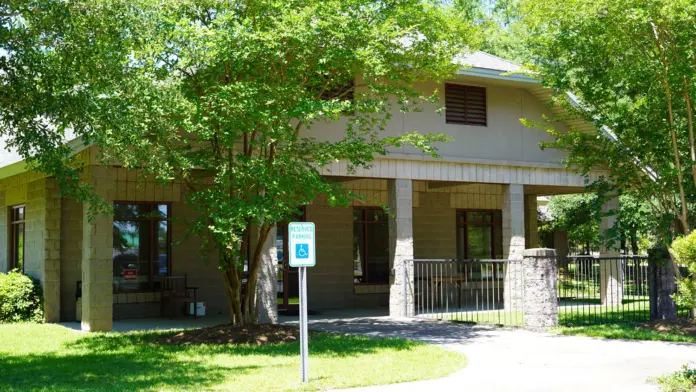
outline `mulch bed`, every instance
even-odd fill
[[[290,343],[299,340],[299,329],[293,326],[264,324],[241,327],[229,324],[224,324],[215,326],[183,331],[171,336],[164,337],[155,341],[155,343],[171,345],[188,345],[211,344],[215,345],[228,344],[245,344],[260,345],[280,343]]]
[[[655,320],[641,324],[640,326],[646,328],[659,332],[666,333],[673,333],[683,335],[687,335],[696,336],[696,325],[692,320],[685,318],[677,318],[679,319],[667,320]]]

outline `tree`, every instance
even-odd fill
[[[693,124],[696,75],[695,47],[696,27],[696,3],[689,0],[614,1],[610,0],[524,0],[522,7],[523,19],[532,33],[529,38],[532,55],[530,71],[543,76],[543,84],[557,92],[554,101],[567,109],[570,118],[580,118],[595,125],[596,133],[586,133],[574,128],[565,133],[550,125],[527,123],[534,126],[545,126],[556,139],[545,146],[569,151],[567,164],[586,174],[596,167],[606,168],[608,175],[592,185],[602,193],[618,193],[629,190],[641,200],[650,204],[650,210],[656,222],[667,223],[655,228],[663,243],[670,244],[676,233],[687,234],[692,230],[696,192],[696,149]],[[579,99],[572,103],[567,92],[575,94]]]
[[[573,194],[575,195],[556,196],[552,197],[548,205],[548,211],[551,218],[551,230],[558,230],[568,232],[568,240],[575,247],[579,247],[584,250],[585,254],[591,254],[591,250],[595,248],[599,243],[599,223],[601,220],[601,204],[599,204],[597,196],[593,194]]]
[[[419,81],[442,80],[458,70],[452,59],[476,44],[476,31],[461,13],[436,1],[412,0],[397,1],[343,0],[170,1],[142,0],[95,1],[19,0],[0,5],[0,54],[0,131],[35,169],[57,176],[62,192],[89,202],[94,214],[109,209],[80,178],[80,168],[63,142],[68,132],[101,149],[101,161],[138,169],[143,175],[165,183],[176,181],[186,184],[186,201],[201,215],[191,229],[212,243],[220,256],[220,270],[226,286],[233,323],[257,323],[256,289],[263,242],[274,225],[293,216],[299,208],[322,194],[333,204],[346,204],[351,194],[320,175],[319,169],[332,162],[345,159],[351,169],[369,165],[375,155],[387,154],[387,147],[409,144],[435,156],[433,142],[446,141],[442,134],[426,135],[415,132],[385,138],[382,134],[393,106],[403,111],[417,110],[420,103],[434,98],[413,88]],[[305,131],[318,123],[345,120],[345,132],[330,136],[331,142],[306,136]],[[247,250],[252,254],[248,262],[248,282],[243,283]],[[249,240],[257,229],[259,239],[254,246]]]

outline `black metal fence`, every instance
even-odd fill
[[[413,274],[413,304],[415,316],[460,322],[518,326],[524,326],[524,302],[525,298],[523,260],[416,259],[406,261],[406,271]],[[555,258],[557,266],[557,288],[558,322],[560,326],[572,326],[617,323],[635,323],[646,322],[651,319],[651,306],[655,312],[656,281],[654,260],[649,260],[647,256],[597,257],[590,256]],[[678,317],[687,317],[690,310],[685,307],[677,307]]]
[[[412,269],[414,286],[413,290],[415,311],[415,316],[462,322],[518,326],[523,324],[522,306],[523,302],[523,288],[521,260],[471,260],[449,259],[418,259],[408,261],[408,268]]]
[[[580,256],[580,257],[557,258],[558,274],[557,286],[559,307],[558,312],[559,324],[567,326],[612,323],[649,321],[650,317],[650,280],[647,256],[602,257]]]

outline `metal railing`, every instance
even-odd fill
[[[413,275],[413,297],[415,316],[462,322],[518,326],[523,324],[522,306],[523,302],[523,279],[521,265],[521,260],[472,260],[450,259],[417,259],[407,261],[407,268]]]
[[[557,288],[558,292],[558,312],[559,324],[564,326],[648,321],[650,317],[650,280],[647,256],[598,257],[586,256],[557,258],[558,274]]]

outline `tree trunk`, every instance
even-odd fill
[[[631,246],[633,255],[638,255],[639,252],[638,241],[635,234],[634,233],[631,237]]]
[[[227,295],[230,314],[230,320],[231,324],[242,326],[258,323],[258,305],[257,296],[258,276],[259,266],[261,261],[264,245],[272,226],[263,225],[259,230],[259,235],[246,267],[248,272],[245,285],[243,281],[244,262],[242,261],[247,253],[247,249],[251,246],[249,232],[251,226],[247,229],[247,233],[243,237],[244,239],[240,248],[240,256],[243,259],[238,262],[232,262],[232,255],[227,254],[223,254],[224,262],[222,273]],[[228,248],[221,246],[222,250]]]

